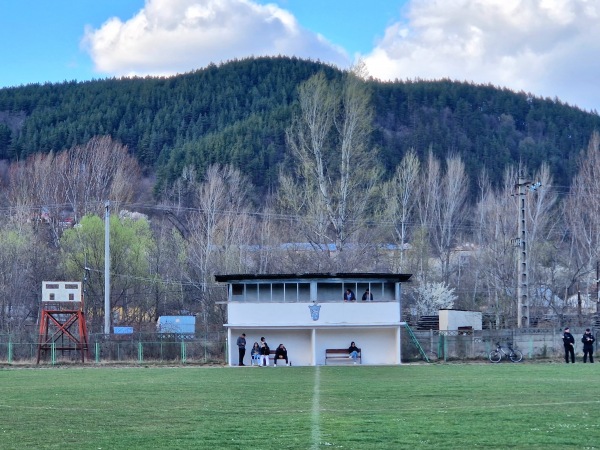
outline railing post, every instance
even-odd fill
[[[13,357],[13,346],[10,335],[9,337],[8,346],[8,362],[9,364],[12,363]]]
[[[445,336],[444,343],[444,359],[445,363],[447,361],[448,351],[448,341],[447,337],[449,336]]]
[[[100,359],[100,344],[97,340],[95,343],[95,362],[98,363],[99,363]]]
[[[51,347],[51,364],[54,365],[56,364],[56,343],[54,342],[52,342]]]
[[[141,341],[139,342],[138,343],[138,359],[139,363],[142,363],[143,361],[143,345]]]
[[[203,343],[204,349],[204,361],[206,364],[207,360],[207,349],[208,333],[206,332],[205,331]]]
[[[185,342],[183,336],[181,338],[181,357],[182,363],[185,363],[186,361],[186,347]]]

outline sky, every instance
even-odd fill
[[[497,86],[559,100],[588,111],[600,111],[600,0],[51,0],[4,0],[0,4],[0,88],[38,83],[149,75],[168,76],[251,56],[285,55],[322,61],[347,69],[360,60],[365,62],[369,75],[379,80],[430,80],[443,78]]]

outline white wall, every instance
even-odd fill
[[[325,348],[348,348],[351,341],[355,341],[357,346],[362,349],[362,364],[399,364],[399,343],[400,310],[398,301],[380,302],[382,301],[364,302],[360,301],[352,302],[318,303],[321,307],[318,320],[313,320],[310,310],[311,302],[266,302],[240,302],[232,301],[228,303],[228,322],[225,326],[230,330],[229,362],[236,366],[238,362],[238,350],[235,344],[237,338],[242,332],[246,333],[247,347],[246,364],[250,364],[250,350],[254,341],[259,342],[261,335],[265,337],[271,349],[275,349],[280,342],[286,346],[289,358],[294,365],[325,365]]]
[[[280,343],[284,344],[288,351],[288,357],[295,366],[320,365],[325,365],[325,348],[348,348],[353,340],[361,350],[362,364],[383,365],[400,363],[398,356],[397,333],[397,327],[389,326],[380,328],[356,327],[314,328],[290,329],[266,329],[262,328],[252,329],[234,327],[230,329],[231,336],[229,350],[229,360],[232,365],[238,365],[238,349],[236,345],[237,338],[242,332],[246,333],[246,356],[244,361],[246,365],[250,365],[250,352],[254,342],[260,342],[260,337],[264,336],[270,348],[274,350]],[[313,360],[313,347],[314,349],[314,363]]]
[[[309,307],[313,303],[253,303],[229,302],[228,307],[228,326],[255,326],[268,324],[270,326],[290,326],[299,325],[303,326],[324,325],[349,324],[365,325],[390,324],[399,322],[400,317],[399,306],[398,302],[358,302],[347,303],[341,302],[320,304],[319,321],[313,321],[311,317]]]
[[[330,348],[348,348],[353,340],[357,347],[361,348],[361,354],[362,364],[370,364],[374,365],[381,364],[397,364],[397,347],[395,342],[396,330],[389,328],[368,328],[356,329],[347,328],[343,329],[336,329],[318,330],[317,339],[316,364],[321,365],[325,364],[325,349]]]
[[[231,359],[234,365],[237,365],[238,355],[238,349],[235,344],[238,336],[245,331],[247,340],[246,351],[245,364],[250,366],[250,353],[254,342],[260,343],[260,337],[264,336],[271,350],[275,350],[279,344],[284,344],[288,352],[288,359],[292,361],[293,365],[312,365],[311,330],[307,329],[297,330],[245,330],[232,330],[232,343],[230,351]]]
[[[439,330],[457,330],[461,327],[472,327],[473,330],[482,330],[482,313],[473,311],[449,310],[439,310]]]

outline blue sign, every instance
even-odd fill
[[[187,334],[191,334],[195,333],[195,326],[196,318],[193,316],[160,316],[158,320],[158,329],[159,333],[168,333]]]
[[[319,316],[321,305],[316,304],[316,302],[311,305],[309,305],[309,306],[311,317],[313,321],[317,321],[319,318]]]
[[[113,326],[114,332],[114,334],[133,334],[133,327],[121,327],[115,326],[114,328]]]

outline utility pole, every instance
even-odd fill
[[[110,209],[109,211],[110,201],[105,201],[105,253],[105,288],[104,311],[105,315],[104,319],[104,333],[107,337],[110,333],[111,316],[110,299]]]
[[[517,186],[516,184],[519,207],[518,215],[518,236],[515,240],[515,244],[519,249],[517,257],[518,272],[517,291],[517,328],[530,327],[530,313],[529,308],[528,285],[527,231],[526,214],[526,198],[527,190],[535,191],[541,186],[540,182],[533,184],[525,179],[523,172],[520,171]]]

